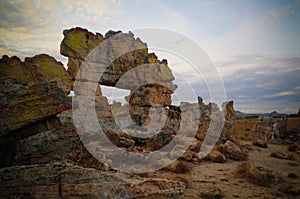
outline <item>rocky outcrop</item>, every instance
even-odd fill
[[[254,139],[262,139],[268,141],[270,141],[276,139],[283,138],[287,131],[287,117],[285,116],[279,116],[273,112],[273,114],[271,114],[275,117],[269,116],[260,116],[257,120],[256,124],[253,127],[252,132],[253,133],[249,136]]]
[[[131,33],[109,31],[104,36],[98,33],[94,34],[82,28],[73,28],[64,32],[64,38],[61,44],[61,54],[68,57],[68,71],[64,69],[61,63],[47,55],[38,55],[22,61],[18,58],[4,56],[0,62],[0,150],[0,193],[1,197],[66,198],[70,197],[93,198],[139,198],[160,195],[168,197],[182,193],[187,188],[183,182],[163,179],[141,179],[133,174],[129,176],[114,170],[121,164],[121,168],[128,172],[139,172],[149,166],[160,168],[180,157],[179,163],[174,164],[171,171],[183,173],[188,170],[185,165],[193,165],[187,162],[198,162],[203,143],[214,145],[215,141],[224,144],[223,151],[213,151],[209,156],[212,161],[223,162],[233,157],[227,155],[239,151],[233,143],[228,143],[232,133],[232,122],[235,117],[233,102],[225,103],[221,112],[215,103],[204,104],[200,96],[197,103],[181,102],[179,106],[172,105],[171,96],[177,87],[173,82],[174,78],[166,60],[160,61],[154,53],[148,53],[147,45]],[[107,98],[102,95],[100,85],[130,90],[130,95],[125,98],[127,105],[116,104],[109,105]],[[221,139],[216,135],[216,140],[211,139],[207,140],[207,135],[218,128],[209,128],[213,116],[221,120],[225,116],[225,126],[221,132]],[[130,166],[125,164],[132,157],[137,159],[144,154],[148,155],[143,164],[133,159]],[[91,66],[97,66],[91,77],[97,77],[96,81],[84,74]],[[71,99],[67,95],[72,88],[75,92],[71,108]],[[97,120],[96,125],[90,120],[94,112]],[[75,101],[81,97],[85,98],[82,104]],[[73,85],[75,78],[83,84]],[[93,87],[85,86],[84,82],[93,83]],[[155,157],[152,151],[162,149]],[[112,143],[112,150],[104,148]],[[103,132],[97,129],[99,122]],[[104,72],[98,78],[99,71]],[[163,149],[169,143],[171,147]],[[179,139],[172,140],[179,134]],[[89,95],[91,90],[96,92]],[[100,162],[96,158],[104,161]]]
[[[33,83],[40,84],[38,83],[48,82],[54,80],[57,82],[57,86],[61,89],[67,94],[70,92],[71,88],[72,81],[71,77],[65,69],[62,63],[56,60],[52,57],[48,55],[44,54],[40,54],[33,57],[27,57],[23,63],[19,58],[14,56],[10,58],[4,55],[0,61],[0,79],[6,79],[10,78],[14,79],[23,84]]]
[[[169,196],[182,193],[186,190],[186,186],[183,182],[161,179],[144,179],[136,177],[134,179],[124,175],[115,175],[112,173],[103,173],[91,168],[86,168],[66,162],[55,162],[50,164],[11,167],[0,169],[1,176],[0,181],[0,194],[2,198],[9,198],[13,197],[20,198],[79,198],[139,198],[153,196],[157,195],[162,196]]]
[[[138,38],[134,37],[133,33],[123,33],[120,31],[110,31],[106,33],[104,37],[98,33],[94,34],[85,29],[79,27],[64,31],[64,38],[61,44],[61,54],[68,57],[68,72],[72,75],[73,79],[78,78],[82,78],[86,81],[96,81],[83,76],[78,72],[80,68],[84,71],[87,66],[91,64],[99,70],[104,72],[97,77],[100,85],[110,86],[130,90],[130,96],[126,97],[130,105],[130,109],[134,109],[135,115],[132,116],[137,124],[141,124],[142,115],[146,112],[143,110],[137,111],[141,107],[149,108],[152,105],[158,105],[167,106],[171,105],[171,95],[177,87],[172,82],[174,78],[166,60],[159,61],[154,53],[148,53],[147,44],[143,42]]]
[[[57,82],[55,81],[46,82],[37,84],[33,83],[26,84],[19,82],[15,79],[7,78],[9,79],[0,79],[0,135],[4,135],[11,131],[15,130],[48,117],[55,115],[63,111],[71,108],[71,100],[67,96],[65,92],[59,88]]]
[[[223,105],[223,111],[225,115],[225,119],[224,126],[222,131],[221,136],[222,141],[225,142],[229,139],[230,139],[233,132],[233,122],[235,118],[236,120],[236,113],[233,106],[234,102],[232,101],[228,101],[230,102],[225,102]]]

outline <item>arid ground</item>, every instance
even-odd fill
[[[235,161],[229,160],[224,163],[216,163],[203,161],[192,167],[191,171],[185,174],[174,174],[173,172],[161,171],[147,175],[147,177],[161,177],[169,179],[180,180],[184,182],[188,185],[187,191],[178,198],[262,198],[298,198],[300,189],[300,164],[299,147],[297,152],[289,152],[288,149],[289,144],[282,144],[276,143],[272,144],[268,144],[268,148],[261,148],[256,146],[252,146],[252,140],[245,140],[247,137],[256,121],[256,119],[236,119],[234,125],[234,132],[235,136],[241,139],[241,142],[248,143],[252,148],[249,152],[249,158],[245,161]],[[264,186],[258,185],[247,177],[238,175],[238,169],[244,162],[250,162],[259,167],[262,167],[271,171],[275,176],[274,182],[271,183]],[[296,159],[292,160],[282,159],[271,157],[271,153],[279,151],[285,154],[291,155]],[[300,123],[300,118],[288,118],[288,130],[297,127]],[[152,198],[160,198],[156,196]]]

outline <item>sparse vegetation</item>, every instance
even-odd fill
[[[185,161],[178,160],[171,168],[171,171],[175,173],[188,173],[192,170],[193,164]]]
[[[247,179],[250,182],[260,186],[269,186],[273,183],[279,180],[275,177],[274,173],[270,170],[260,167],[255,166],[252,162],[244,162],[237,167],[237,172],[236,172],[239,177]]]
[[[246,119],[256,119],[260,116],[256,115],[249,115],[244,118]]]
[[[243,161],[248,159],[248,152],[244,151],[234,151],[230,153],[225,153],[226,158],[229,159],[230,159],[238,161]]]
[[[202,191],[199,195],[200,198],[205,199],[221,199],[225,196],[224,195],[219,188],[215,187],[212,187],[212,188],[205,190]]]

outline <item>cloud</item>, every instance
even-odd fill
[[[284,17],[284,13],[283,12],[278,10],[277,10],[272,9],[268,10],[266,14],[263,16],[261,18],[258,22],[259,26],[260,25],[272,24],[276,22]]]
[[[63,37],[62,32],[65,29],[77,26],[81,26],[89,29],[96,28],[100,26],[102,31],[109,26],[110,18],[119,14],[120,6],[119,1],[92,0],[86,1],[73,1],[67,0],[61,1],[57,0],[49,1],[38,0],[32,1],[27,0],[21,1],[11,0],[13,1],[0,1],[0,41],[6,45],[6,49],[2,47],[1,54],[16,55],[22,58],[25,56],[32,56],[41,53],[47,53],[59,59],[64,59],[59,53],[59,46]],[[11,49],[19,49],[17,51]]]
[[[225,84],[226,91],[228,98],[233,99],[237,102],[236,108],[243,111],[254,112],[260,109],[269,112],[276,107],[278,111],[284,111],[288,107],[295,111],[300,107],[300,94],[299,87],[300,81],[298,77],[300,76],[300,58],[296,57],[278,57],[262,55],[243,55],[237,56],[229,57],[217,63]]]
[[[300,94],[300,92],[295,91],[291,90],[292,91],[285,91],[270,95],[263,96],[263,98],[269,98],[280,97],[292,95],[296,95]]]

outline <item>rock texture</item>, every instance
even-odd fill
[[[23,84],[19,82],[15,79],[7,78],[9,79],[0,79],[0,135],[5,135],[10,131],[15,130],[48,117],[55,115],[63,111],[71,108],[71,101],[63,91],[58,86],[56,81],[45,82],[38,84]]]
[[[276,139],[283,138],[287,131],[287,117],[285,116],[281,116],[277,114],[273,113],[274,114],[270,114],[270,116],[260,116],[257,120],[256,124],[253,126],[252,133],[252,138],[261,139],[265,139],[263,140],[270,141]]]
[[[27,57],[23,63],[19,58],[14,56],[10,58],[4,55],[0,61],[0,79],[5,79],[10,78],[14,79],[23,84],[30,83],[35,83],[37,84],[54,80],[57,82],[57,86],[61,89],[68,94],[71,89],[72,79],[68,72],[64,68],[62,63],[56,60],[52,57],[48,55],[44,54],[40,54],[33,57]]]
[[[131,198],[155,196],[155,195],[164,196],[169,196],[185,192],[186,186],[183,182],[161,179],[143,179],[136,177],[133,179],[125,175],[115,175],[112,173],[102,173],[94,169],[81,167],[67,162],[55,162],[50,164],[22,166],[11,167],[0,169],[1,176],[0,181],[0,195],[4,198],[42,198],[108,198]]]
[[[154,53],[148,53],[147,45],[138,38],[135,38],[131,32],[127,33],[123,33],[120,31],[110,31],[106,33],[104,37],[98,33],[94,34],[85,29],[79,27],[64,31],[64,38],[61,44],[61,54],[68,57],[68,72],[72,75],[73,79],[78,78],[84,78],[84,81],[96,81],[90,79],[86,80],[86,77],[82,77],[78,72],[80,67],[88,67],[89,63],[93,64],[97,68],[105,68],[100,78],[98,77],[100,85],[110,86],[130,90],[130,95],[127,99],[130,105],[130,109],[134,109],[136,117],[132,115],[136,123],[143,123],[137,117],[143,118],[144,110],[136,111],[141,107],[148,107],[152,105],[158,105],[167,106],[171,105],[171,95],[177,87],[172,82],[174,78],[166,60],[159,61]],[[121,50],[124,54],[119,55]],[[88,55],[89,61],[85,60]],[[81,68],[84,72],[85,68]]]

